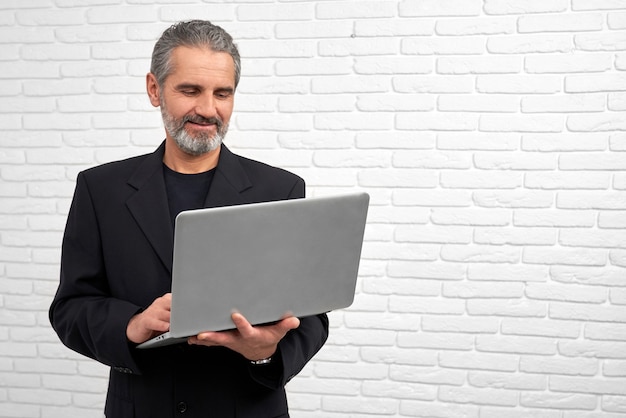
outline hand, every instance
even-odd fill
[[[189,344],[212,346],[223,346],[239,353],[249,360],[257,360],[270,357],[276,352],[279,341],[291,330],[297,328],[300,324],[300,320],[292,316],[286,317],[273,325],[253,326],[248,322],[244,316],[239,313],[234,313],[231,317],[236,327],[236,330],[213,332],[204,332],[188,339]]]
[[[167,293],[161,297],[157,298],[150,306],[140,313],[132,317],[127,325],[126,334],[129,341],[139,344],[144,342],[156,336],[169,330],[171,303],[171,293]]]

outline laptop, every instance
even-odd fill
[[[253,326],[281,320],[286,314],[302,317],[323,313],[350,306],[353,302],[369,202],[368,193],[353,193],[340,195],[279,201],[206,209],[200,209],[181,212],[176,219],[172,276],[172,300],[169,332],[158,336],[138,346],[138,348],[149,348],[185,342],[187,338],[204,331],[221,331],[235,328],[230,314],[240,311]]]

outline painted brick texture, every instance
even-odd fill
[[[372,198],[355,303],[348,309],[331,313],[331,334],[327,345],[288,387],[292,417],[583,418],[626,417],[626,2],[618,0],[327,0],[311,1],[3,0],[0,4],[0,350],[0,418],[102,417],[108,369],[63,347],[49,325],[46,312],[57,285],[61,239],[77,172],[87,167],[153,150],[163,138],[160,115],[146,100],[144,82],[154,41],[165,27],[179,20],[204,17],[226,28],[237,40],[243,59],[243,72],[227,143],[238,153],[289,169],[306,178],[309,197],[364,189]]]

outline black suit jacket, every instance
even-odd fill
[[[287,417],[288,413],[284,385],[300,371],[325,342],[328,334],[328,320],[326,314],[301,319],[301,327],[288,333],[282,341],[271,365],[255,367],[240,355],[222,347],[200,347],[184,344],[140,351],[126,340],[126,327],[131,317],[171,289],[173,234],[163,175],[164,143],[153,153],[96,167],[79,173],[63,241],[60,284],[49,313],[51,323],[64,344],[76,351],[111,367],[105,412],[109,418],[147,417]],[[222,145],[219,161],[204,207],[216,207],[304,197],[304,181],[292,173],[235,155]]]

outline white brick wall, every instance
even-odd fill
[[[360,189],[370,192],[372,200],[357,296],[351,309],[333,313],[330,341],[288,389],[294,418],[324,417],[613,418],[626,416],[626,2],[622,0],[463,0],[307,1],[3,0],[0,4],[0,388],[0,416],[27,418],[101,417],[107,369],[62,347],[48,324],[47,310],[58,280],[59,247],[77,172],[95,164],[151,151],[163,138],[159,113],[150,106],[143,88],[153,42],[163,29],[179,19],[206,18],[224,26],[238,40],[243,58],[243,73],[228,145],[242,154],[290,169],[306,178],[311,196]]]

